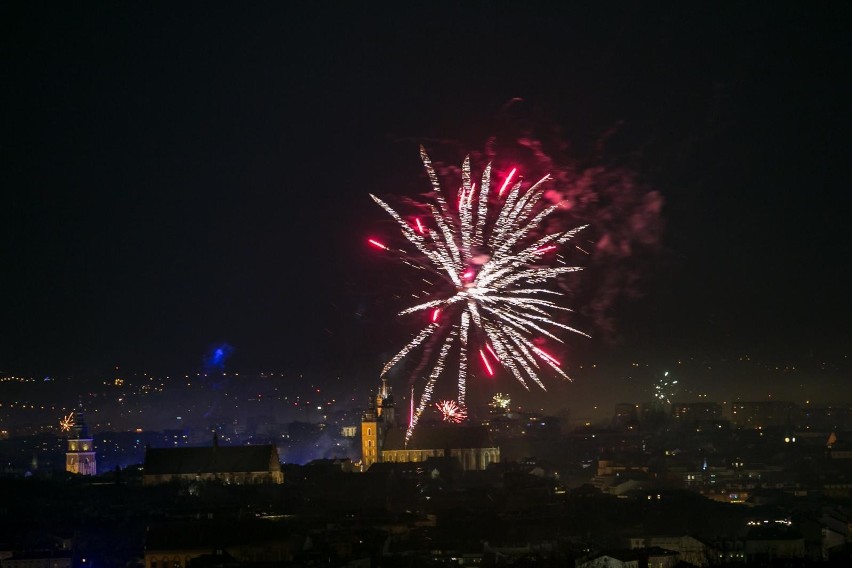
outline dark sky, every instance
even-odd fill
[[[211,344],[224,341],[234,346],[234,366],[372,375],[410,330],[393,318],[387,295],[397,267],[376,262],[363,239],[386,219],[366,194],[416,193],[425,190],[416,144],[448,139],[479,151],[507,100],[520,96],[519,120],[539,132],[559,131],[578,161],[626,164],[664,199],[662,242],[641,263],[640,296],[617,303],[613,337],[577,345],[576,362],[590,356],[667,356],[687,350],[732,354],[758,349],[768,357],[847,348],[850,340],[850,143],[850,4],[676,3],[651,8],[632,3],[553,7],[550,3],[469,1],[411,6],[362,3],[4,3],[1,10],[3,199],[0,203],[0,370],[8,372],[82,372],[120,365],[137,369],[193,369]],[[615,128],[605,159],[596,155],[596,141]],[[594,333],[594,321],[577,322]]]

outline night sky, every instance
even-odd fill
[[[230,343],[234,368],[344,375],[373,384],[381,364],[413,329],[394,317],[399,268],[378,258],[364,239],[389,227],[367,193],[416,195],[428,188],[416,150],[421,142],[440,160],[458,164],[466,151],[481,151],[491,135],[506,143],[519,134],[564,143],[558,154],[580,167],[628,168],[645,189],[660,195],[659,238],[619,260],[632,277],[607,293],[607,329],[586,309],[573,321],[595,339],[569,338],[569,367],[595,360],[666,360],[688,354],[730,357],[756,353],[767,360],[847,354],[850,341],[850,143],[850,4],[675,3],[649,8],[633,2],[555,7],[546,2],[468,2],[379,5],[367,3],[4,3],[1,9],[3,198],[0,204],[0,371],[35,373],[93,373],[114,367],[166,371],[198,368],[211,344]],[[619,267],[588,265],[588,284]]]

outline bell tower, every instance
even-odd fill
[[[93,438],[89,435],[87,427],[85,423],[82,410],[78,410],[75,415],[74,424],[69,433],[68,444],[68,448],[66,452],[66,471],[72,473],[84,475],[96,475],[97,471],[96,464],[96,457],[93,444]]]
[[[362,454],[362,469],[367,469],[374,463],[382,461],[382,452],[385,435],[390,428],[396,426],[396,419],[393,395],[386,378],[383,377],[381,386],[375,398],[371,399],[368,410],[363,414],[361,426]]]
[[[394,404],[394,400],[391,387],[387,384],[387,379],[383,377],[381,387],[376,398],[376,404],[378,416],[381,417],[386,427],[391,427],[396,426],[396,418]]]
[[[382,420],[378,415],[375,406],[371,400],[370,406],[367,411],[363,414],[361,426],[362,454],[362,470],[366,470],[374,463],[381,461],[381,456],[379,443],[382,438],[379,431],[382,425]]]

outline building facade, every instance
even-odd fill
[[[69,433],[68,444],[66,454],[66,471],[70,473],[85,475],[97,475],[96,455],[94,448],[93,439],[89,434],[84,419],[82,411],[78,411],[75,415],[74,424]]]
[[[491,440],[487,428],[480,426],[469,426],[421,423],[414,431],[410,439],[406,440],[406,428],[398,424],[392,392],[384,378],[381,388],[363,416],[361,426],[362,470],[366,470],[375,463],[388,462],[422,462],[434,457],[452,457],[458,460],[463,470],[484,470],[491,464],[500,462],[500,449]]]
[[[754,402],[732,402],[732,414],[731,421],[735,426],[740,428],[755,429],[789,427],[794,421],[796,406],[790,402],[780,401],[758,401]]]
[[[153,485],[178,481],[216,481],[232,484],[277,484],[284,483],[278,453],[274,445],[239,446],[219,446],[215,435],[213,447],[169,448],[146,448],[143,472],[143,485]]]

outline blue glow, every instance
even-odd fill
[[[212,370],[217,369],[223,371],[227,362],[234,350],[232,346],[226,343],[221,343],[210,348],[204,358],[205,370]]]

